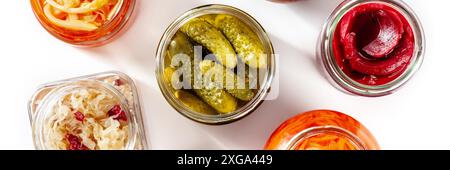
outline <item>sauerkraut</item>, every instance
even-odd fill
[[[124,110],[122,110],[119,99],[111,94],[104,91],[91,88],[84,88],[71,91],[58,100],[51,110],[45,124],[44,131],[46,141],[45,142],[46,147],[51,149],[74,150],[114,150],[125,149],[129,135],[127,118]]]
[[[109,84],[113,86],[127,99],[128,105],[132,106],[134,103],[133,96],[133,92],[131,87],[129,83],[117,76],[112,76],[103,80],[104,82]]]

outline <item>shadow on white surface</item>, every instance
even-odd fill
[[[317,29],[321,29],[324,23],[333,10],[343,1],[341,0],[301,0],[297,2],[290,4],[289,7],[292,10],[298,13],[301,17],[307,19],[305,20],[309,22]]]

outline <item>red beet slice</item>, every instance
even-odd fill
[[[337,25],[333,40],[333,50],[336,61],[342,71],[352,79],[366,85],[381,85],[390,82],[400,76],[406,69],[413,55],[414,49],[414,35],[408,22],[397,10],[383,3],[370,3],[368,2],[354,7],[346,12]]]
[[[412,56],[414,46],[413,42],[408,39],[400,43],[399,50],[397,50],[393,53],[385,60],[373,60],[365,58],[356,48],[356,38],[355,32],[347,35],[344,49],[345,51],[346,57],[349,61],[350,67],[354,70],[364,74],[380,76],[386,76],[391,74],[401,69],[404,65],[408,63]]]
[[[373,3],[374,4],[368,4],[355,7],[346,13],[341,20],[339,24],[340,24],[340,31],[339,33],[341,42],[344,43],[346,35],[352,32],[360,32],[362,33],[375,32],[371,30],[370,31],[367,29],[373,29],[378,31],[380,29],[378,28],[372,28],[372,24],[370,24],[371,16],[366,14],[369,14],[377,10],[382,10],[383,6],[382,5]],[[377,23],[374,27],[379,25]],[[358,31],[362,29],[364,30],[362,31]]]
[[[398,44],[402,37],[403,32],[404,32],[403,28],[403,24],[400,18],[396,13],[388,11],[382,10],[377,10],[372,13],[373,20],[377,22],[379,26],[379,32],[377,36],[374,40],[364,47],[363,46],[363,51],[369,55],[375,58],[380,58],[385,57],[393,51]]]
[[[344,15],[340,22],[340,39],[341,43],[345,43],[345,39],[346,35],[350,33],[351,30],[353,30],[354,22],[353,22],[355,18],[359,15],[361,11],[359,9],[355,9],[348,12],[348,13]],[[358,8],[357,6],[356,8]]]

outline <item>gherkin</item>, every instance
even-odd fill
[[[164,70],[164,81],[169,88],[174,91],[175,90],[177,90],[173,87],[172,82],[172,77],[175,71],[175,69],[171,67],[166,67]]]
[[[201,99],[194,95],[186,91],[182,90],[178,90],[176,91],[175,92],[175,97],[181,101],[184,105],[196,112],[211,115],[216,115],[217,113],[212,107],[202,101]]]
[[[233,16],[224,14],[220,14],[215,17],[215,27],[219,29],[226,37],[230,41],[237,53],[240,59],[248,65],[253,68],[265,68],[267,65],[267,55],[260,40],[253,30],[245,23],[239,19]]]
[[[215,26],[215,19],[217,15],[218,14],[206,14],[208,15],[204,15],[197,18],[199,19],[209,23],[210,24],[214,26]]]
[[[189,86],[193,84],[195,76],[193,76],[194,74],[194,62],[193,64],[194,56],[194,47],[187,36],[183,33],[181,32],[177,32],[173,37],[168,47],[167,52],[167,56],[164,62],[165,66],[166,67],[170,66],[175,68],[178,69],[182,68],[184,73],[191,73],[189,74],[182,75],[185,76],[183,77],[188,79],[191,81],[185,80],[183,82],[190,83]],[[171,62],[173,58],[178,56],[179,55],[184,55],[190,58],[188,59],[192,66],[188,66],[178,65],[174,67]],[[178,63],[173,63],[176,64],[180,64]]]
[[[234,68],[237,64],[236,52],[234,51],[233,47],[224,35],[214,26],[204,20],[204,19],[195,18],[192,19],[181,27],[180,30],[187,35],[192,39],[198,43],[205,47],[215,55],[216,59],[220,62],[225,66],[229,68]]]
[[[199,89],[194,88],[194,91],[200,99],[193,95],[185,91],[175,90],[175,96],[185,105],[195,111],[206,114],[213,114],[210,109],[214,109],[216,113],[229,113],[235,111],[237,108],[237,100],[223,89],[213,88],[209,89],[203,87]],[[171,58],[176,55],[181,53],[188,55],[191,59],[191,63],[193,63],[194,54],[193,51],[193,45],[185,34],[181,32],[175,33],[175,35],[171,43],[168,48],[168,53]],[[171,88],[174,89],[171,83],[172,75],[176,72],[175,68],[169,66],[165,68],[165,78],[167,83],[170,83]],[[201,72],[200,75],[194,77],[202,77]],[[194,74],[194,71],[190,72]],[[199,102],[195,102],[196,99]]]
[[[194,49],[193,45],[185,34],[181,32],[177,32],[172,38],[172,39],[170,42],[168,49],[169,61],[175,56],[179,54],[185,54],[189,56],[189,57],[193,57],[194,55]]]
[[[171,83],[172,77],[175,71],[175,69],[171,67],[167,67],[164,71],[164,76],[165,82],[166,82],[176,98],[187,107],[196,112],[210,115],[214,115],[218,113],[212,108],[212,107],[205,103],[199,98],[184,90],[178,90],[173,87]]]
[[[210,60],[205,60],[200,63],[200,69],[205,77],[210,77],[214,78],[214,76],[222,76],[221,80],[222,82],[223,87],[225,87],[225,90],[233,96],[243,101],[250,101],[254,96],[255,95],[253,91],[249,89],[249,85],[247,81],[243,77],[239,77],[232,71],[218,64],[215,64],[215,62]],[[232,81],[233,82],[228,82],[228,81]]]
[[[220,113],[224,114],[233,112],[238,109],[237,108],[238,104],[236,99],[224,90],[223,89],[213,88],[205,88],[201,89],[194,89],[194,90],[199,97],[200,97],[207,103],[217,111]]]

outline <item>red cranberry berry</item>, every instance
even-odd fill
[[[84,114],[79,111],[78,111],[74,113],[75,117],[78,121],[83,121],[85,117]]]
[[[120,79],[116,79],[114,82],[115,87],[116,86],[120,86],[123,85],[123,81]]]
[[[108,115],[111,116],[117,116],[113,119],[118,120],[127,121],[127,118],[125,113],[119,105],[116,105],[108,111]]]
[[[81,139],[80,138],[76,136],[71,134],[67,134],[65,137],[68,143],[69,143],[69,147],[68,150],[88,150],[90,149],[81,143]]]

